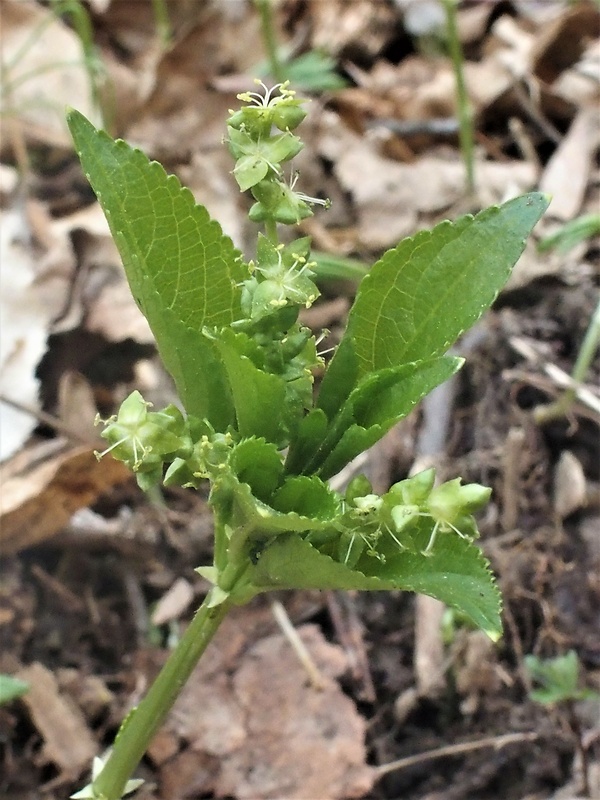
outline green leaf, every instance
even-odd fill
[[[0,705],[7,703],[25,694],[29,689],[29,684],[13,676],[6,674],[0,674]]]
[[[409,413],[422,398],[436,386],[449,378],[462,365],[462,359],[442,357],[434,360],[385,369],[364,377],[350,394],[339,413],[334,419],[320,448],[306,466],[306,472],[318,471],[322,478],[328,478],[340,471],[349,461],[379,440],[392,426]]]
[[[290,474],[296,474],[302,471],[303,467],[315,456],[325,436],[327,428],[327,418],[324,412],[318,408],[314,408],[301,420],[289,449],[285,464],[286,472]]]
[[[286,79],[307,91],[316,92],[333,91],[345,88],[348,84],[346,80],[336,72],[337,63],[328,54],[317,50],[311,50],[283,64],[283,68]]]
[[[254,496],[265,503],[269,502],[272,494],[280,482],[283,470],[283,465],[278,451],[275,445],[262,439],[251,438],[243,440],[235,446],[230,458],[230,464],[240,482],[248,484]]]
[[[313,271],[317,282],[330,281],[361,281],[368,272],[368,265],[357,259],[338,256],[314,250],[311,253],[311,259],[315,264]]]
[[[206,336],[205,332],[187,327],[170,308],[165,307],[154,318],[152,327],[163,362],[174,379],[182,402],[187,412],[201,419],[208,419],[215,431],[226,431],[228,426],[235,424],[235,414],[233,398],[226,371],[214,341]]]
[[[265,543],[273,537],[291,532],[304,533],[327,530],[331,523],[331,519],[321,519],[309,517],[294,511],[280,512],[257,499],[252,493],[251,487],[247,484],[240,481],[235,475],[223,476],[223,481],[215,481],[213,495],[216,499],[215,507],[227,493],[232,497],[231,512],[228,522],[234,530],[245,529],[249,538],[261,543]]]
[[[329,488],[327,484],[316,476],[292,476],[287,479],[274,496],[272,504],[275,509],[282,513],[294,512],[306,517],[322,520],[331,520],[341,512],[339,496]]]
[[[152,328],[160,352],[166,366],[172,373],[187,411],[210,420],[228,415],[211,405],[211,398],[222,390],[223,376],[217,366],[212,344],[202,336],[202,328],[220,328],[241,317],[239,283],[249,275],[240,254],[203,207],[196,204],[193,195],[172,175],[168,176],[162,166],[121,140],[114,141],[105,132],[97,130],[80,112],[70,110],[68,122],[83,169],[95,192],[106,216],[124,265],[133,295]],[[215,383],[215,387],[199,388],[201,382]]]
[[[321,553],[305,540],[295,536],[279,536],[262,552],[255,568],[254,583],[265,590],[274,588],[379,590],[398,589],[428,594],[461,611],[495,640],[501,635],[500,607],[500,595],[495,585],[487,562],[477,547],[454,534],[440,536],[432,555],[426,556],[419,552],[399,551],[387,557],[385,562],[363,555],[359,562],[360,569],[353,569]],[[420,543],[424,548],[429,534],[423,529]]]
[[[355,303],[350,313],[346,334],[324,377],[319,404],[330,417],[341,405],[357,381],[368,373],[400,364],[433,358],[444,353],[464,331],[474,324],[495,299],[524,248],[526,238],[549,204],[548,196],[538,193],[533,193],[485,210],[475,216],[468,215],[453,222],[442,222],[430,231],[422,231],[403,241],[379,260],[361,282]]]
[[[244,334],[235,334],[229,329],[225,329],[215,343],[225,368],[232,393],[237,421],[237,427],[242,437],[261,437],[282,447],[287,444],[286,418],[288,409],[285,400],[285,381],[278,375],[267,373],[255,366],[248,356],[240,353],[236,344]]]

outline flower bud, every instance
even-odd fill
[[[307,114],[306,110],[302,108],[300,104],[303,101],[289,98],[289,102],[283,101],[273,108],[273,123],[279,130],[284,131],[288,130],[293,131],[304,120]]]
[[[347,487],[345,494],[345,499],[348,504],[354,506],[356,497],[368,495],[372,492],[372,486],[366,475],[360,474],[351,479]]]
[[[483,508],[488,501],[491,493],[491,489],[477,484],[469,484],[461,487],[461,478],[456,478],[433,489],[427,501],[427,507],[433,518],[439,521],[454,524],[459,517],[470,514]]]
[[[391,488],[389,493],[395,498],[399,499],[405,504],[412,505],[410,504],[420,505],[424,504],[433,488],[435,479],[435,470],[430,468],[395,484]]]

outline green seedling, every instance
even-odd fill
[[[430,391],[457,371],[463,360],[444,354],[462,332],[472,325],[494,300],[523,249],[526,237],[549,204],[546,196],[535,193],[417,234],[386,253],[361,281],[345,334],[326,368],[315,335],[299,321],[299,312],[318,298],[308,237],[280,242],[280,225],[298,225],[320,201],[300,193],[288,163],[303,146],[295,131],[305,115],[302,102],[284,83],[272,90],[239,95],[245,105],[229,116],[227,142],[236,164],[233,173],[241,189],[252,194],[251,219],[261,224],[254,260],[248,262],[178,179],[123,141],[114,141],[73,110],[67,118],[83,168],[106,214],[136,300],[152,327],[163,361],[172,374],[184,409],[155,410],[135,391],[105,426],[106,451],[130,466],[143,489],[172,484],[198,488],[208,482],[215,536],[213,564],[197,569],[213,585],[146,697],[124,722],[106,763],[78,797],[119,800],[146,748],[229,609],[271,589],[400,589],[427,593],[456,608],[496,640],[501,635],[500,599],[487,562],[474,542],[478,534],[474,514],[486,504],[490,489],[456,479],[435,487],[432,469],[409,478],[377,496],[365,476],[354,477],[343,494],[332,489],[327,480],[379,439]],[[324,373],[316,400],[313,383],[316,370]]]
[[[29,689],[29,684],[13,676],[6,674],[0,674],[0,706],[13,700],[25,694]]]
[[[541,659],[533,655],[525,656],[525,666],[532,681],[539,687],[529,691],[529,698],[545,706],[555,707],[570,728],[581,760],[582,794],[586,797],[590,796],[589,763],[588,751],[584,744],[583,731],[576,707],[575,702],[589,700],[600,701],[600,693],[588,688],[580,687],[579,674],[579,660],[575,651],[571,650],[564,655],[548,659]]]
[[[533,655],[525,656],[525,665],[531,679],[540,686],[536,689],[532,689],[529,693],[531,699],[543,705],[551,705],[588,699],[600,698],[599,694],[591,689],[579,687],[579,660],[575,651],[571,650],[564,655],[548,659],[541,659]]]

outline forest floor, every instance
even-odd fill
[[[475,125],[475,192],[468,197],[458,141],[453,71],[445,43],[443,6],[435,0],[281,0],[275,18],[277,34],[293,57],[314,50],[328,53],[332,65],[316,60],[296,78],[297,89],[312,99],[302,134],[306,147],[296,160],[304,193],[332,199],[332,207],[299,225],[318,250],[370,264],[405,235],[536,188],[555,198],[494,307],[457,346],[467,365],[370,451],[360,465],[379,492],[423,465],[493,487],[492,501],[480,521],[481,543],[502,591],[504,636],[496,645],[432,599],[401,593],[282,592],[280,598],[322,675],[321,688],[312,685],[273,615],[272,598],[257,599],[227,620],[141,765],[139,800],[268,800],[392,800],[568,800],[600,796],[600,699],[547,706],[533,700],[526,655],[547,659],[576,651],[580,684],[600,692],[600,360],[594,360],[567,413],[540,424],[534,410],[561,397],[598,302],[599,235],[541,252],[539,242],[582,215],[599,212],[600,9],[595,1],[511,0],[460,2],[457,19]],[[227,114],[256,75],[268,76],[258,14],[250,1],[87,0],[86,4],[4,0],[1,5],[3,140],[0,149],[2,362],[0,368],[3,485],[0,578],[0,671],[26,680],[30,691],[0,708],[0,795],[7,800],[62,800],[85,783],[92,758],[110,744],[125,714],[140,698],[208,588],[193,568],[211,561],[211,519],[204,491],[169,490],[149,499],[117,461],[95,459],[97,411],[107,417],[134,387],[159,407],[174,400],[174,390],[157,357],[150,331],[131,298],[116,249],[71,145],[64,123],[64,106],[75,106],[100,124],[99,97],[106,126],[176,173],[242,250],[250,251],[253,233],[222,142]],[[326,281],[305,323],[339,340],[355,288],[351,281]],[[346,85],[303,91],[302,82],[331,80],[331,69]],[[87,10],[89,41],[77,23],[76,8]]]

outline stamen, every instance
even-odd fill
[[[103,451],[102,452],[94,451],[95,457],[99,460],[103,457],[109,453],[114,449],[126,441],[130,437],[127,435]]]
[[[433,546],[435,542],[439,528],[440,524],[439,520],[435,524],[432,532],[427,546],[423,552],[422,550],[422,555],[427,556],[431,554]],[[427,515],[421,515],[424,516],[429,516]]]
[[[344,564],[347,564],[350,554],[355,538],[356,534],[354,532],[351,536],[350,542],[344,560]]]

